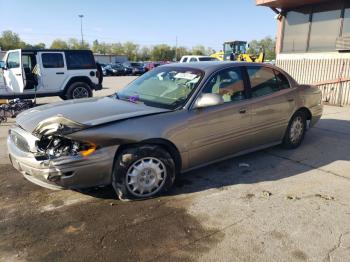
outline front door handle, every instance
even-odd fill
[[[291,102],[295,101],[294,100],[294,98],[290,98],[286,101]]]
[[[239,110],[240,115],[241,114],[245,114],[246,113],[246,109],[243,108]]]
[[[22,75],[19,73],[15,75],[20,76]]]
[[[56,72],[57,75],[63,75],[65,73],[63,72]]]

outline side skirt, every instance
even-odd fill
[[[246,154],[258,151],[268,148],[278,145],[282,143],[282,141],[279,141],[275,142],[264,145],[250,149],[241,151],[239,152],[225,157],[211,161],[204,164],[198,165],[197,166],[182,170],[181,173],[186,173],[195,169],[196,169],[210,165],[225,160],[243,155],[247,155]]]

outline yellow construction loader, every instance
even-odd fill
[[[221,51],[211,55],[211,56],[216,58],[220,60],[221,61],[237,61],[256,62],[264,62],[265,56],[265,52],[260,50],[258,55],[251,55],[247,53],[247,42],[245,41],[228,41],[223,44],[223,51]]]

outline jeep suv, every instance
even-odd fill
[[[71,99],[92,97],[94,90],[101,90],[103,77],[97,68],[93,54],[90,50],[22,50],[11,50],[6,53],[4,60],[1,66],[5,83],[5,88],[0,88],[0,98],[11,98],[15,97],[22,98],[50,96],[59,96],[63,99]]]

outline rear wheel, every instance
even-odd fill
[[[170,154],[161,147],[154,145],[143,145],[141,146],[128,148],[124,150],[117,156],[114,168],[112,183],[117,194],[120,199],[145,199],[153,197],[169,190],[171,187],[175,179],[175,164]]]
[[[87,83],[83,82],[74,82],[76,83],[72,83],[68,88],[66,92],[66,98],[69,99],[76,99],[92,97],[92,91],[90,87]]]
[[[300,111],[299,111],[295,113],[290,121],[283,140],[282,146],[289,149],[293,149],[298,147],[300,145],[304,138],[306,130],[306,116],[304,112]]]

